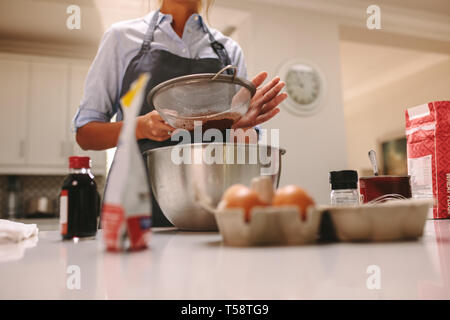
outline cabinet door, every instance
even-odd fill
[[[0,58],[0,145],[2,149],[0,152],[0,166],[7,166],[24,165],[26,157],[25,151],[26,141],[27,98],[28,92],[28,74],[29,64],[27,61],[13,60],[6,58]]]
[[[30,110],[28,120],[28,132],[27,161],[29,166],[36,166],[56,168],[67,167],[67,154],[66,145],[67,141],[68,95],[68,64],[50,61],[48,62],[32,62],[30,74],[30,101],[29,99]]]
[[[82,99],[85,81],[89,68],[88,62],[85,64],[72,64],[70,67],[69,74],[69,113],[68,126],[72,129],[72,122],[80,104],[81,99]],[[81,155],[88,156],[92,159],[93,172],[96,174],[104,175],[106,171],[106,151],[85,151],[80,148],[76,142],[75,133],[71,131],[69,134],[69,150],[74,155]]]

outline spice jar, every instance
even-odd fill
[[[356,171],[352,170],[344,170],[342,171],[334,171],[330,172],[330,176],[329,180],[331,185],[331,205],[359,205],[359,196],[357,187],[358,181],[358,175]]]
[[[96,234],[100,209],[100,198],[95,180],[90,170],[91,166],[91,162],[89,157],[80,157],[74,156],[69,158],[69,163],[70,173],[64,180],[60,196],[60,219],[61,235],[64,240],[75,238],[79,238],[94,237]]]

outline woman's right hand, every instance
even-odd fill
[[[156,110],[155,110],[148,113],[137,118],[136,135],[136,139],[148,139],[158,141],[164,141],[170,138],[172,133],[176,130],[165,122]]]

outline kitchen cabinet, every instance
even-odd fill
[[[27,129],[25,120],[27,115],[28,85],[28,78],[29,66],[26,62],[15,59],[5,59],[0,59],[0,145],[2,149],[0,153],[0,164],[8,166],[13,166],[24,165],[26,161],[25,154],[25,146]]]
[[[29,105],[28,123],[29,133],[27,141],[27,163],[37,166],[56,168],[58,167],[65,168],[67,163],[66,156],[65,145],[67,138],[67,125],[66,120],[69,111],[67,107],[68,81],[67,76],[69,67],[65,64],[52,62],[31,62],[30,76]]]
[[[89,67],[90,61],[60,58],[5,54],[0,54],[0,110],[0,139],[3,152],[0,153],[0,174],[66,174],[68,170],[68,157],[72,155],[87,155],[91,157],[93,165],[93,172],[97,175],[104,175],[106,171],[106,151],[87,152],[80,149],[75,140],[75,134],[71,129],[73,119],[83,94],[84,83]]]

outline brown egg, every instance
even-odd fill
[[[238,184],[234,185],[227,189],[222,198],[221,202],[225,208],[240,208],[244,210],[245,215],[245,219],[247,222],[250,221],[250,212],[253,207],[260,206],[265,206],[265,204],[259,197],[257,193],[253,190],[244,185]]]
[[[297,206],[299,210],[301,216],[303,220],[305,220],[308,207],[315,204],[313,199],[308,195],[306,191],[299,187],[294,185],[289,185],[284,187],[277,190],[273,198],[272,203],[273,206]]]

